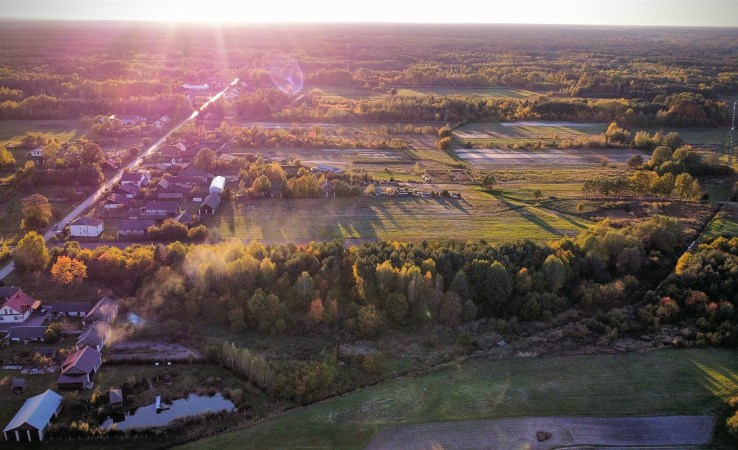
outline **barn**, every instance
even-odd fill
[[[58,416],[62,406],[62,396],[52,390],[48,390],[42,394],[29,398],[20,409],[4,429],[4,436],[7,441],[42,441],[46,432],[49,427],[50,421]]]

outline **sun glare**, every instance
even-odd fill
[[[557,0],[520,0],[513,2],[506,0],[490,0],[483,3],[476,0],[457,0],[452,4],[438,0],[417,1],[375,0],[369,2],[329,0],[280,0],[272,2],[249,2],[226,0],[195,1],[157,0],[144,1],[140,0],[1,0],[0,17],[63,20],[116,20],[185,23],[295,23],[376,22],[399,23],[475,23],[631,25],[685,25],[738,26],[738,2],[715,0]]]

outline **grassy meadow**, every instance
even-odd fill
[[[623,416],[689,414],[712,414],[725,397],[738,393],[738,354],[735,350],[691,349],[657,351],[643,354],[574,356],[550,358],[525,358],[497,361],[484,360],[456,364],[434,373],[417,378],[399,379],[325,401],[243,429],[194,442],[182,448],[189,449],[256,448],[260,449],[279,448],[311,449],[324,448],[359,449],[365,447],[378,430],[401,424],[533,416]]]
[[[490,194],[464,186],[439,185],[433,189],[461,190],[463,199],[406,197],[383,198],[277,199],[249,201],[253,209],[247,209],[247,204],[237,200],[224,203],[214,217],[203,218],[205,225],[221,238],[257,239],[269,242],[308,242],[312,240],[348,239],[417,241],[439,239],[483,239],[491,242],[522,239],[526,238],[543,241],[576,234],[590,225],[589,221],[575,216],[557,212],[522,202],[532,198],[534,187],[521,185],[508,192],[504,190]],[[565,192],[578,194],[582,189],[575,185],[561,185],[557,191],[545,189],[546,195],[560,195]]]

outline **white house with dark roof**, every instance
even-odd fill
[[[84,216],[76,219],[70,225],[70,236],[75,237],[97,237],[104,231],[104,224],[103,220],[88,216]]]
[[[57,418],[60,412],[62,405],[62,396],[52,390],[48,390],[41,394],[28,398],[24,404],[4,429],[4,436],[6,441],[42,441],[45,434],[48,430],[51,420]]]

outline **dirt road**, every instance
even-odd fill
[[[580,447],[633,447],[637,448],[667,446],[672,448],[705,445],[710,441],[714,427],[714,418],[709,416],[663,416],[657,417],[592,418],[582,417],[542,417],[437,423],[431,424],[405,425],[380,431],[369,445],[366,450],[390,449],[405,450],[441,448],[447,450],[476,449],[512,449],[547,450],[555,448]]]

